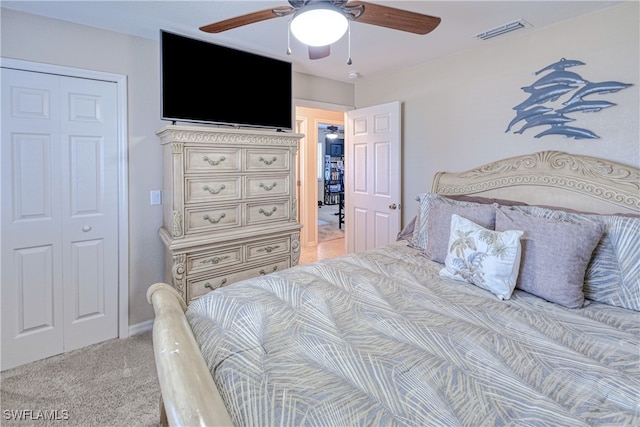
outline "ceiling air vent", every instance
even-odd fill
[[[531,27],[532,25],[520,18],[519,20],[508,23],[492,29],[486,31],[476,35],[475,37],[480,40],[486,40],[502,35],[518,30]]]

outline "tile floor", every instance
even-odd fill
[[[339,239],[337,239],[320,242],[316,247],[302,248],[300,257],[299,264],[304,264],[323,259],[336,257],[345,254],[344,244],[345,245],[344,237]]]

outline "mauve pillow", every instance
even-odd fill
[[[575,223],[584,222],[598,223],[603,225],[603,235],[593,254],[585,275],[584,290],[585,298],[607,304],[640,311],[640,216],[633,214],[615,214],[611,215],[584,213],[563,208],[551,208],[536,206],[519,206],[512,209],[534,216]]]
[[[417,214],[416,214],[412,236],[408,239],[409,243],[409,246],[423,250],[426,248],[429,236],[427,231],[429,220],[429,210],[431,205],[431,201],[436,199],[453,205],[470,206],[477,206],[480,204],[471,202],[454,200],[438,194],[432,193],[422,193],[415,197],[418,204]],[[449,227],[448,222],[446,227]]]
[[[582,308],[585,300],[583,289],[585,273],[593,252],[603,233],[603,228],[601,224],[587,222],[572,223],[537,217],[505,207],[497,207],[496,212],[496,232],[516,229],[525,231],[521,239],[522,249],[522,256],[519,277],[516,287],[524,291],[569,308]]]
[[[471,221],[484,228],[491,230],[495,230],[495,210],[497,205],[458,205],[436,198],[430,200],[429,213],[427,224],[427,230],[428,240],[423,254],[432,260],[444,264],[447,255],[451,221],[452,215],[454,214]]]

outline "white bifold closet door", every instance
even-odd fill
[[[3,68],[1,76],[2,91],[1,190],[1,270],[2,370],[115,337],[118,333],[118,209],[117,87],[116,83]]]

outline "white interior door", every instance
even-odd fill
[[[345,232],[347,252],[357,252],[382,246],[394,241],[400,228],[401,172],[401,124],[400,120],[401,110],[399,101],[346,112],[347,119],[345,125]]]
[[[118,196],[117,89],[114,83],[2,68],[2,209],[1,281],[2,309],[2,370],[118,336]]]

